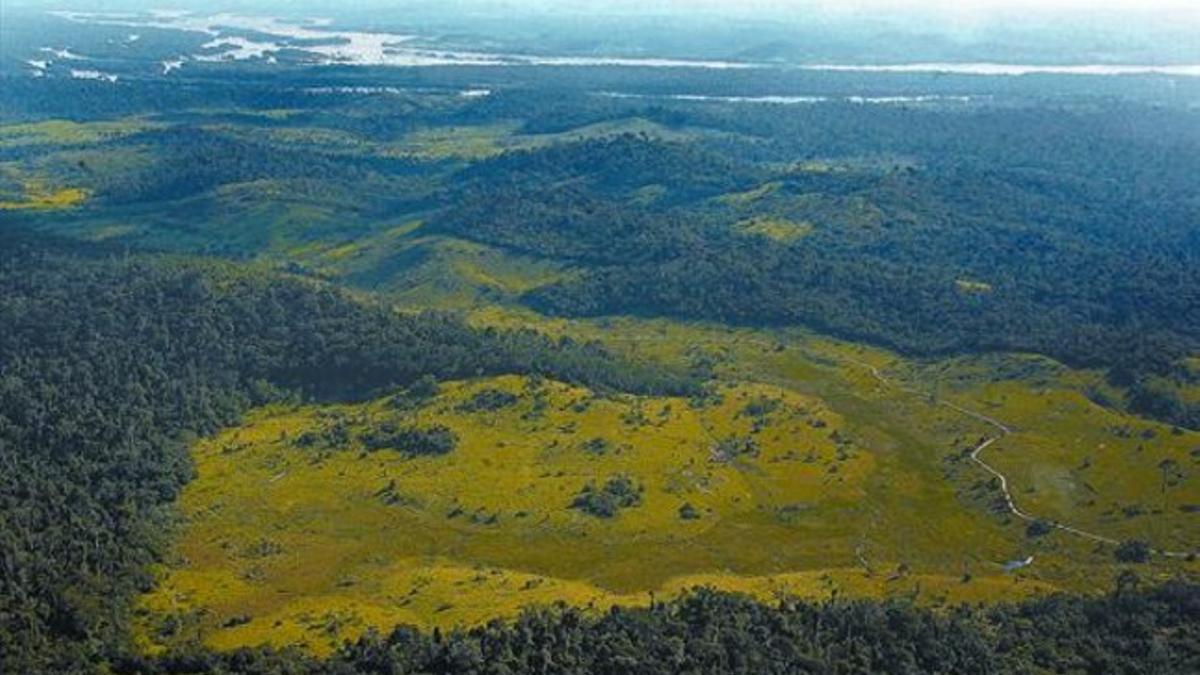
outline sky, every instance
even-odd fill
[[[987,20],[994,18],[1018,19],[1023,15],[1031,17],[1070,14],[1078,17],[1105,14],[1151,16],[1168,14],[1195,20],[1200,27],[1200,0],[509,0],[509,4],[516,6],[542,6],[559,10],[584,6],[612,11],[653,12],[657,10],[686,10],[745,15],[788,15],[812,13],[835,17],[840,16],[867,15],[899,16],[915,14],[950,20],[959,19]]]
[[[661,9],[695,9],[744,13],[767,12],[790,12],[815,9],[832,13],[919,11],[949,14],[965,13],[990,14],[1034,11],[1039,13],[1061,11],[1088,13],[1099,11],[1111,11],[1145,13],[1166,11],[1200,13],[1200,3],[1195,0],[492,0],[491,4],[519,7],[565,9],[586,7],[590,9],[607,8],[629,11],[652,12]],[[93,0],[92,5],[117,4],[125,6],[141,5],[147,8],[201,6],[209,4],[199,0],[126,0],[113,3],[102,0]],[[325,3],[331,6],[348,5],[403,6],[407,4],[423,4],[413,0],[395,0],[388,2],[377,0],[329,0]],[[5,0],[17,5],[50,7],[81,4],[70,0]],[[224,6],[243,4],[249,7],[264,4],[258,0],[247,0],[243,3],[231,0],[218,3]],[[301,4],[320,5],[322,0],[302,0]]]
[[[882,35],[895,53],[946,54],[962,47],[989,58],[1065,61],[1087,60],[1193,64],[1200,61],[1200,0],[0,0],[0,16],[14,8],[120,11],[160,9],[186,9],[208,14],[221,12],[298,17],[326,17],[356,26],[393,28],[408,23],[463,27],[467,30],[496,30],[505,35],[527,32],[526,37],[560,29],[562,39],[579,38],[581,26],[609,32],[627,20],[633,36],[645,36],[647,27],[670,32],[662,40],[679,46],[688,35],[731,41],[731,50],[768,45],[791,41],[799,53],[822,49],[814,41],[863,47],[864,53],[872,53]],[[628,48],[620,34],[610,40]],[[951,58],[975,58],[955,52]]]
[[[587,7],[591,9],[605,8],[624,11],[651,12],[663,9],[687,9],[744,13],[781,13],[816,10],[827,13],[885,12],[892,13],[913,11],[946,14],[1000,14],[1020,12],[1047,13],[1063,12],[1092,13],[1097,11],[1134,13],[1179,12],[1200,13],[1200,4],[1195,0],[506,0],[494,0],[494,4],[506,4],[518,7],[542,7],[560,10]]]
[[[1113,10],[1161,10],[1195,8],[1196,0],[693,0],[692,4],[702,4],[716,6],[743,6],[754,5],[778,8],[797,7],[816,4],[830,9],[849,8],[861,10],[884,9],[935,9],[945,11],[989,11],[1041,9],[1087,11],[1100,9]]]
[[[407,5],[488,5],[538,11],[545,10],[557,13],[617,13],[696,12],[739,15],[743,16],[813,14],[836,16],[871,14],[896,16],[916,14],[942,18],[967,17],[985,19],[1001,16],[1071,14],[1076,16],[1101,14],[1164,15],[1182,16],[1200,21],[1200,0],[300,0],[294,4],[317,8],[324,6],[351,8],[384,7],[401,8]],[[280,4],[278,0],[219,0],[215,3],[199,0],[47,0],[1,0],[0,5],[53,8],[62,6],[77,7],[84,4],[100,10],[110,6],[128,8],[204,8],[212,3],[226,8],[244,5],[247,9],[270,4]]]
[[[501,16],[540,14],[564,16],[595,15],[622,16],[637,15],[714,16],[806,22],[823,21],[847,24],[880,21],[936,33],[971,34],[998,27],[1020,30],[1035,28],[1095,30],[1101,27],[1122,32],[1176,32],[1194,29],[1200,36],[1200,0],[0,0],[0,6],[79,9],[95,11],[141,9],[185,9],[254,12],[337,14],[344,10],[357,13],[377,11],[395,16],[412,7],[463,15],[479,12]]]

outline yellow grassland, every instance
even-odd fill
[[[769,182],[762,185],[744,192],[732,193],[724,195],[718,198],[718,201],[729,206],[744,206],[758,201],[770,195],[779,190],[782,184],[778,182]]]
[[[876,457],[846,437],[842,419],[819,400],[767,385],[737,384],[720,389],[720,400],[698,408],[686,399],[606,396],[563,384],[504,377],[447,384],[439,398],[415,411],[396,410],[387,403],[261,410],[241,426],[196,445],[198,477],[182,495],[185,523],[174,561],[143,606],[149,613],[142,635],[147,647],[158,643],[163,617],[191,617],[175,640],[195,637],[215,647],[298,643],[320,653],[370,626],[471,624],[515,614],[522,606],[560,601],[598,606],[645,603],[651,590],[667,596],[700,583],[770,597],[777,592],[825,598],[836,590],[858,594],[914,593],[963,599],[1018,594],[1048,588],[1037,581],[1004,576],[969,585],[954,576],[915,571],[890,578],[891,561],[871,576],[844,555],[829,555],[830,536],[817,513],[853,510],[863,499]],[[342,418],[354,437],[383,423],[448,425],[462,439],[446,457],[406,458],[388,449],[367,454],[355,440],[340,449],[300,447],[297,437]],[[643,503],[604,520],[568,507],[582,486],[614,475],[630,475],[646,489]],[[521,397],[515,406],[495,412],[462,412],[458,405],[485,387],[506,390]],[[716,441],[731,435],[752,436],[760,448],[757,456],[725,457],[715,454]],[[758,420],[743,411],[752,400],[777,406]],[[701,514],[697,520],[683,520],[678,511],[687,502]],[[601,454],[584,447],[594,437],[608,441]]]
[[[130,118],[122,120],[81,122],[67,120],[48,120],[37,122],[0,125],[0,147],[17,147],[44,144],[87,144],[101,142],[151,129],[162,128],[163,124],[151,122],[141,119]]]
[[[72,208],[81,204],[87,200],[90,195],[88,190],[76,187],[58,188],[49,186],[39,180],[30,180],[25,182],[23,200],[0,200],[0,210],[52,210]]]
[[[966,294],[985,294],[993,291],[992,285],[988,283],[969,279],[958,279],[955,283],[959,292]]]
[[[785,244],[794,242],[809,234],[813,228],[812,223],[805,221],[798,222],[776,217],[760,216],[738,222],[734,227],[739,231],[746,234],[762,236]]]
[[[580,339],[597,339],[634,358],[713,369],[719,400],[699,407],[684,399],[603,395],[563,384],[510,377],[447,383],[437,400],[414,411],[397,410],[383,400],[365,404],[266,409],[194,449],[199,475],[181,497],[184,525],[157,588],[143,599],[140,636],[146,649],[194,639],[221,649],[260,643],[295,644],[321,654],[370,627],[470,625],[515,615],[524,606],[561,602],[601,609],[612,604],[643,604],[701,584],[771,598],[779,593],[823,600],[832,596],[911,597],[924,604],[1008,600],[1059,590],[1106,591],[1121,568],[1108,548],[1060,532],[1030,539],[1022,522],[991,510],[977,489],[989,477],[969,462],[951,460],[992,430],[934,402],[947,399],[1007,420],[1017,432],[996,444],[987,458],[1011,474],[1014,495],[1026,509],[1121,538],[1142,537],[1162,546],[1193,546],[1196,516],[1178,507],[1200,501],[1200,489],[1186,478],[1160,490],[1159,457],[1171,456],[1190,473],[1199,436],[1096,407],[1078,392],[1094,375],[1021,355],[914,363],[887,352],[795,331],[775,333],[702,324],[624,319],[585,321],[551,320],[492,306],[469,315],[476,325],[527,326]],[[450,426],[460,438],[458,447],[446,456],[408,459],[388,450],[363,453],[357,435],[385,423]],[[632,477],[645,488],[642,504],[601,520],[568,507],[582,486],[618,474]],[[459,404],[486,387],[517,393],[518,404],[492,413],[460,411]],[[299,447],[296,438],[341,419],[350,432],[346,448]],[[1194,561],[1157,559],[1137,570],[1144,579],[1157,580],[1200,573]],[[719,438],[750,435],[761,448],[757,456],[726,458],[712,452]],[[743,412],[751,401],[779,401],[758,422]],[[1146,515],[1112,517],[1111,505],[1139,501]],[[1030,554],[1035,565],[1007,575],[1001,563]],[[589,452],[583,444],[594,437],[608,441],[606,453]],[[877,380],[867,366],[875,367],[912,393]],[[679,517],[685,502],[701,515],[693,521]],[[1090,456],[1086,480],[1071,471]],[[1078,498],[1080,489],[1097,491],[1091,501]]]

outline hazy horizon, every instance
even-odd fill
[[[419,30],[508,41],[514,46],[544,45],[547,50],[608,55],[648,54],[662,57],[758,59],[798,63],[863,63],[984,62],[1042,64],[1196,65],[1200,60],[1200,5],[1182,0],[1051,0],[978,0],[970,2],[879,0],[700,0],[614,1],[514,0],[475,0],[331,3],[321,0],[286,2],[279,0],[220,0],[205,3],[149,0],[6,0],[2,11],[48,11],[123,12],[165,9],[197,12],[330,18],[343,27],[384,31]]]
[[[672,14],[778,18],[861,18],[868,16],[890,19],[910,19],[917,17],[948,22],[1007,22],[1070,17],[1074,19],[1111,19],[1115,17],[1160,20],[1191,20],[1200,25],[1200,5],[1190,0],[970,0],[963,1],[933,0],[656,0],[645,2],[634,0],[452,0],[448,1],[410,0],[391,2],[384,0],[363,0],[349,4],[315,0],[288,2],[280,0],[219,0],[212,2],[137,0],[8,0],[4,6],[23,9],[71,9],[97,11],[122,11],[159,9],[201,11],[284,11],[291,13],[324,12],[334,14],[350,9],[389,12],[434,9],[457,12],[524,12],[563,15],[622,15],[627,16]]]

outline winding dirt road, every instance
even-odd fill
[[[1012,428],[995,418],[939,398],[934,399],[934,403],[989,425],[997,430],[999,434],[983,439],[970,453],[971,460],[998,479],[1008,511],[1021,520],[1031,522],[1040,518],[1020,509],[1017,505],[1012,494],[1007,476],[981,458],[981,454],[992,445],[1012,433]],[[1056,529],[1097,542],[1110,545],[1119,545],[1118,540],[1050,519],[1040,519]],[[917,390],[894,383],[873,365],[847,357],[846,361],[867,369],[876,380],[885,385],[915,395],[922,395]],[[1193,553],[1160,549],[1153,549],[1156,553],[1173,558],[1187,558]]]
[[[934,398],[933,404],[942,406],[993,427],[998,433],[983,439],[970,453],[970,459],[983,469],[998,479],[1007,510],[1013,515],[1023,521],[1029,522],[1041,520],[1056,529],[1096,542],[1108,545],[1119,545],[1118,540],[1050,519],[1039,518],[1019,508],[1012,494],[1008,477],[996,468],[981,458],[982,453],[998,441],[1013,433],[1013,429],[1003,422],[986,414],[963,407],[941,398]],[[895,382],[888,378],[875,366],[866,362],[843,356],[844,361],[865,369],[881,384],[915,396],[926,396],[922,392]],[[609,336],[610,340],[636,342],[671,342],[678,341],[667,337],[658,338],[649,336],[623,337]],[[1195,552],[1175,551],[1153,548],[1154,552],[1170,558],[1189,558]],[[769,348],[775,348],[779,343],[750,338],[734,341]],[[719,340],[697,340],[688,342],[694,344],[708,343],[713,344],[729,344]]]

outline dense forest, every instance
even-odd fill
[[[126,625],[129,598],[149,583],[145,566],[161,554],[170,525],[170,504],[191,475],[188,440],[234,422],[248,406],[302,398],[341,399],[365,397],[412,383],[425,375],[445,379],[500,373],[534,373],[602,389],[683,394],[696,390],[689,378],[646,365],[619,361],[596,345],[551,340],[531,331],[472,330],[449,314],[400,315],[383,306],[365,305],[342,292],[309,281],[174,258],[132,256],[7,232],[0,248],[0,464],[0,662],[5,672],[72,669],[119,645]]]
[[[625,313],[709,319],[742,324],[803,324],[848,337],[879,342],[909,353],[930,354],[986,350],[1024,350],[1046,353],[1077,365],[1107,366],[1124,371],[1163,373],[1198,345],[1200,321],[1193,204],[1182,186],[1157,185],[1163,204],[1146,194],[1121,195],[1103,182],[1068,181],[1039,172],[951,166],[803,167],[767,176],[756,166],[723,161],[704,151],[642,137],[627,136],[501,157],[463,172],[468,184],[440,225],[461,236],[548,257],[575,260],[589,269],[583,277],[532,291],[526,300],[540,310],[579,317]],[[762,213],[811,226],[811,232],[788,242],[741,234],[732,224]],[[711,197],[749,191],[762,185],[748,205]],[[631,198],[631,191],[651,185],[662,195],[650,203]],[[964,291],[964,280],[979,280],[979,292]]]
[[[529,291],[523,301],[539,311],[570,316],[628,314],[714,320],[750,325],[801,325],[922,355],[998,350],[1036,351],[1076,365],[1110,368],[1116,384],[1141,387],[1131,398],[1143,410],[1194,427],[1199,412],[1144,382],[1150,376],[1183,382],[1191,376],[1175,365],[1200,344],[1196,221],[1200,216],[1191,178],[1200,169],[1195,114],[1128,103],[950,110],[838,103],[792,107],[601,98],[568,91],[514,88],[475,101],[443,96],[378,95],[343,93],[313,94],[279,86],[257,90],[256,107],[300,106],[304,112],[285,118],[227,113],[213,117],[180,112],[161,116],[154,127],[104,140],[97,148],[44,163],[37,143],[0,148],[4,159],[51,167],[63,181],[92,189],[95,209],[54,217],[54,229],[76,228],[126,215],[160,222],[144,236],[146,246],[237,257],[261,255],[273,244],[271,231],[225,226],[233,195],[262,218],[255,194],[275,190],[317,212],[302,237],[346,239],[398,214],[427,216],[430,230],[575,267],[583,273]],[[380,150],[408,131],[505,122],[520,118],[522,144],[495,154],[419,158]],[[675,135],[639,133],[545,143],[539,138],[589,125],[624,124],[633,119]],[[307,140],[317,127],[356,137],[355,144],[275,143],[273,134],[294,131]],[[794,225],[795,237],[758,236],[744,226],[758,219]],[[125,170],[109,171],[104,156],[136,157]],[[397,255],[389,274],[403,274],[405,260]],[[215,93],[236,94],[227,85],[209,83]],[[33,227],[48,217],[24,214]],[[136,96],[159,91],[138,85]]]
[[[770,606],[738,596],[699,589],[677,600],[638,609],[615,608],[606,614],[562,607],[527,611],[513,624],[498,622],[465,631],[424,633],[403,626],[385,635],[369,634],[321,663],[291,651],[245,650],[222,654],[180,654],[152,660],[134,659],[116,664],[116,672],[168,674],[199,673],[382,673],[479,674],[542,673],[550,674],[809,673],[815,674],[922,673],[1153,673],[1162,675],[1192,673],[1200,667],[1195,645],[1200,638],[1200,587],[1172,583],[1149,591],[1137,591],[1132,577],[1111,596],[1092,599],[1058,597],[988,608],[962,607],[943,612],[915,608],[909,603],[833,600],[820,604],[786,601]]]

